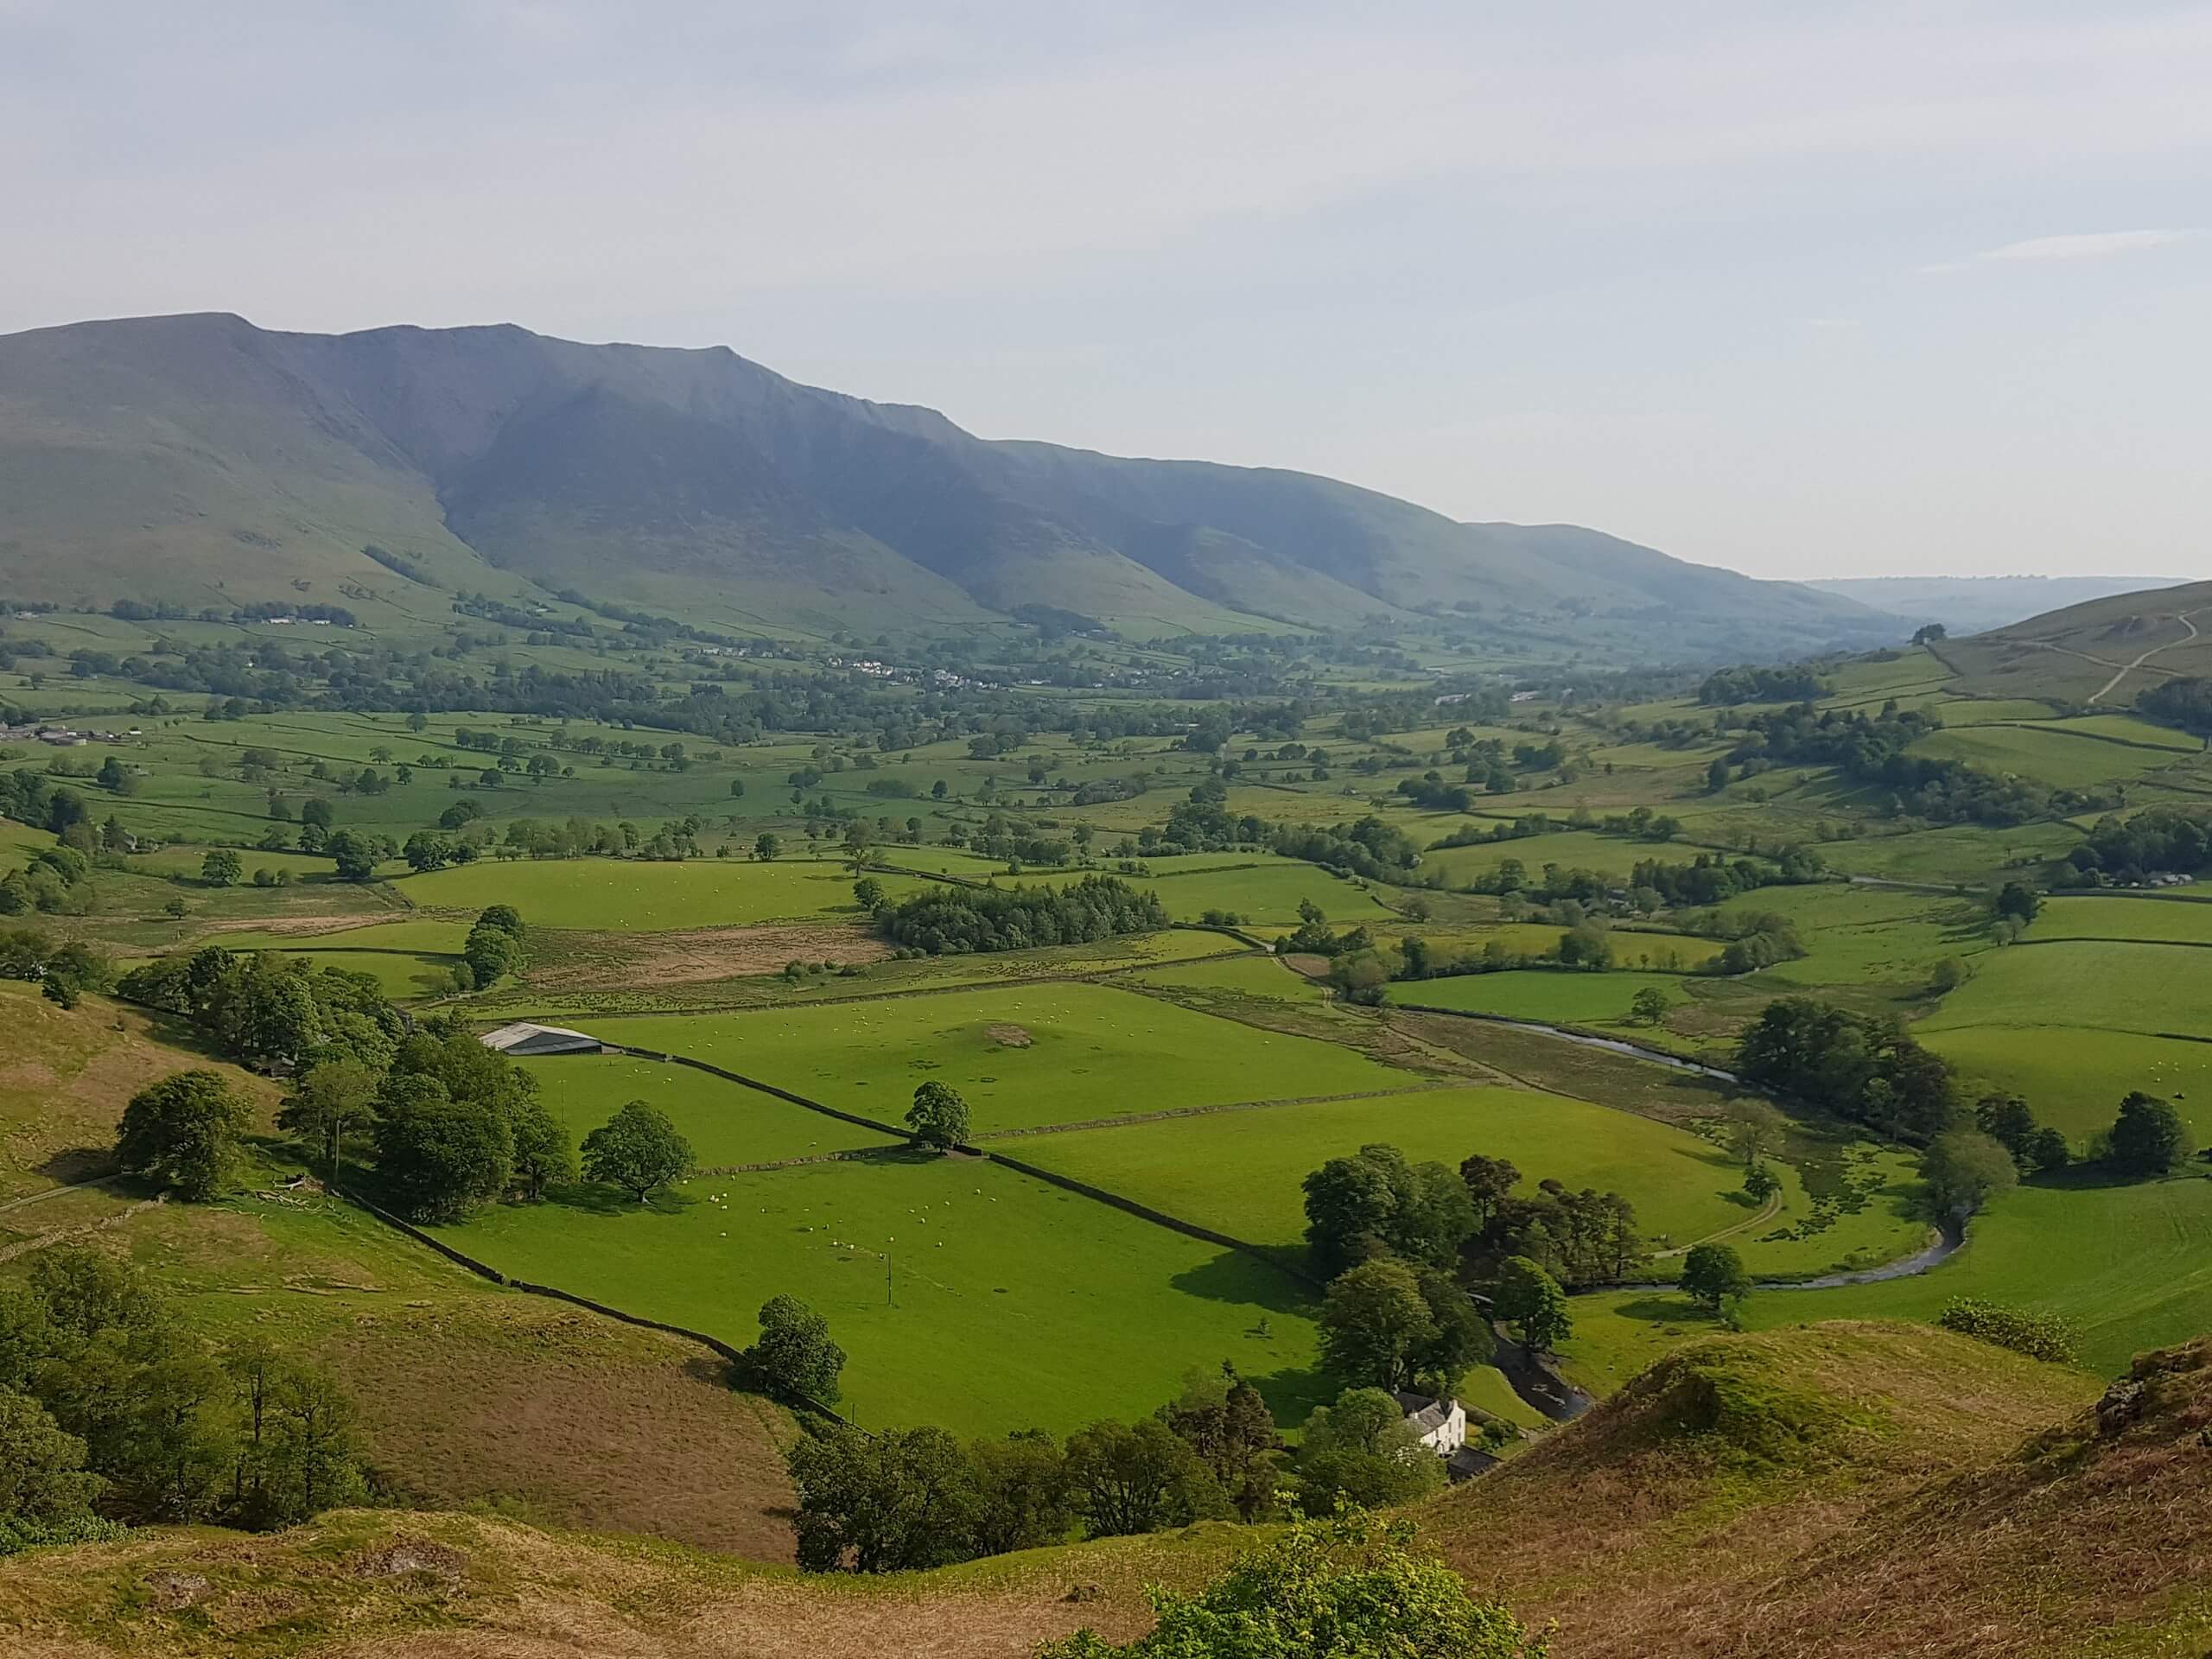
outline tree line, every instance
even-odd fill
[[[863,902],[874,898],[874,922],[878,932],[905,950],[930,955],[1001,951],[1100,941],[1164,928],[1170,919],[1156,893],[1138,891],[1115,876],[1091,875],[1065,884],[997,888],[937,883],[899,903],[881,899],[880,885],[870,883],[861,894]]]

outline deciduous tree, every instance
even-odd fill
[[[173,1074],[137,1093],[125,1106],[116,1145],[117,1161],[124,1173],[168,1189],[189,1200],[204,1200],[223,1188],[238,1160],[240,1135],[251,1121],[244,1103],[219,1074],[202,1069]]]

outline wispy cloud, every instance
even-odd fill
[[[1923,267],[1923,272],[1931,274],[1958,270],[1971,264],[1989,262],[2035,263],[2107,258],[2155,249],[2195,239],[2205,233],[2196,229],[2168,228],[2055,235],[2018,241],[1977,252],[1966,260],[1946,262]]]

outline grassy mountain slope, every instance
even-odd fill
[[[1970,639],[1946,642],[1941,652],[1961,675],[1961,689],[1992,695],[2043,696],[2113,709],[2129,707],[2143,691],[2171,677],[2212,674],[2212,581],[2093,600]]]
[[[1120,459],[1036,443],[983,442],[929,410],[880,404],[797,385],[728,352],[576,345],[508,327],[308,335],[262,331],[232,315],[196,315],[81,324],[0,339],[0,592],[84,607],[124,596],[203,604],[301,595],[438,611],[442,604],[359,552],[372,542],[424,565],[437,587],[552,588],[685,609],[734,626],[923,629],[970,626],[1029,604],[1077,612],[1136,635],[1394,618],[1417,606],[1662,654],[1876,642],[1896,636],[1899,621],[1845,599],[1698,566],[1574,526],[1469,524],[1335,480],[1274,470]]]
[[[189,1037],[172,1021],[97,995],[65,1012],[22,982],[0,981],[0,1028],[9,1034],[0,1065],[0,1284],[41,1248],[80,1244],[126,1254],[152,1274],[180,1317],[212,1342],[252,1333],[332,1364],[357,1408],[372,1461],[392,1487],[428,1505],[492,1503],[550,1522],[641,1533],[770,1560],[788,1559],[791,1541],[780,1516],[791,1496],[779,1448],[795,1431],[779,1408],[733,1389],[696,1346],[491,1285],[399,1236],[350,1205],[311,1191],[284,1192],[266,1170],[236,1194],[210,1205],[149,1204],[127,1185],[80,1185],[107,1174],[123,1102],[150,1081],[195,1065],[213,1067],[251,1102],[265,1129],[280,1094],[270,1081],[175,1046]]]
[[[1558,1618],[1555,1654],[1908,1656],[2196,1654],[2212,1627],[2201,1567],[2212,1530],[2203,1433],[2212,1420],[2212,1341],[2145,1357],[2100,1400],[2094,1381],[1924,1327],[1851,1324],[1701,1342],[1655,1367],[1612,1401],[1483,1479],[1439,1496],[1414,1512],[1427,1538],[1476,1586],[1531,1618]],[[0,1560],[0,1622],[23,1655],[300,1653],[538,1659],[584,1651],[660,1656],[931,1654],[938,1659],[1020,1659],[1040,1639],[1087,1624],[1120,1638],[1145,1627],[1142,1584],[1193,1585],[1256,1535],[1224,1526],[1032,1552],[924,1575],[816,1580],[681,1549],[537,1530],[485,1517],[348,1511],[270,1539],[181,1529]]]
[[[2100,599],[2176,585],[2172,577],[2088,576],[1879,577],[1808,580],[1803,585],[1921,622],[1942,623],[1955,637],[2000,629],[2050,612]]]

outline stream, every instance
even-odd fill
[[[1572,1421],[1595,1403],[1593,1397],[1568,1382],[1555,1366],[1498,1331],[1495,1363],[1518,1396],[1553,1422]],[[1924,1274],[1952,1257],[1966,1243],[1962,1226],[1946,1223],[1935,1240],[1916,1252],[1873,1268],[1826,1274],[1808,1280],[1755,1281],[1760,1290],[1781,1292],[1830,1289],[1884,1282]],[[1598,1037],[1540,1022],[1493,1014],[1400,1004],[1408,1010],[1484,1020],[1745,1087],[1738,1075],[1624,1039]],[[1681,1288],[1673,1281],[1594,1287],[1569,1294],[1585,1295],[1625,1289],[1667,1293]]]
[[[1544,1035],[1581,1046],[1599,1050],[1742,1086],[1744,1081],[1734,1073],[1622,1039],[1602,1037],[1548,1024],[1493,1014],[1442,1008],[1414,1003],[1400,1002],[1390,1005],[1409,1012],[1446,1015],[1482,1021]]]

